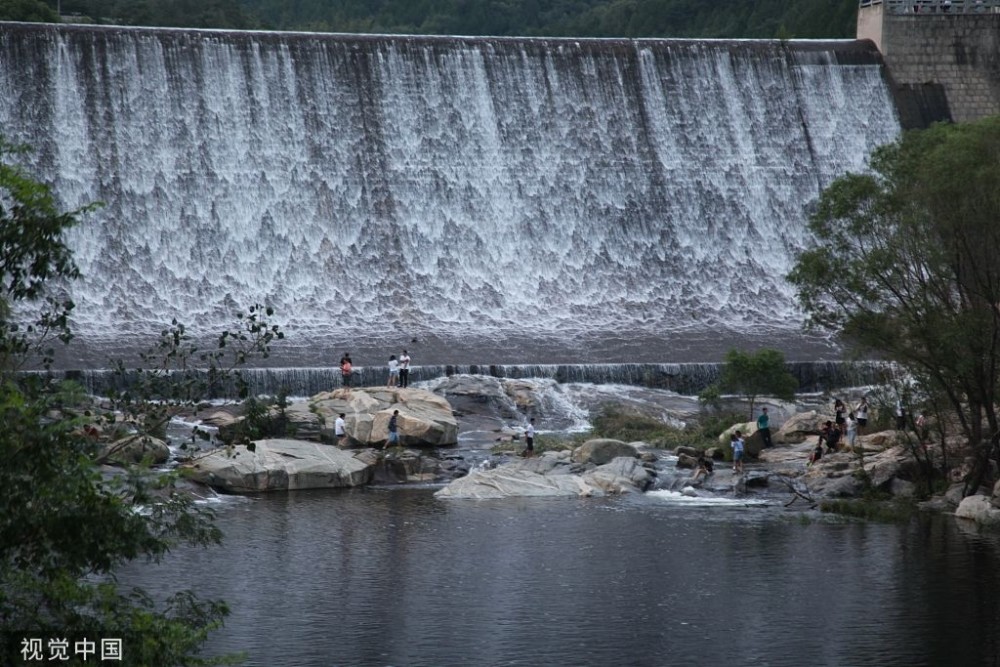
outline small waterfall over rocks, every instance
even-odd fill
[[[676,361],[719,358],[735,342],[751,337],[791,350],[804,340],[793,291],[784,278],[807,239],[806,212],[823,187],[847,170],[861,171],[872,149],[897,137],[900,127],[878,52],[864,42],[444,38],[239,32],[1,23],[0,28],[0,126],[9,140],[33,145],[27,166],[51,183],[67,208],[100,199],[107,205],[73,232],[71,242],[84,277],[67,288],[77,305],[74,324],[80,349],[125,350],[177,317],[205,336],[222,329],[236,310],[261,301],[274,308],[301,356],[287,365],[320,365],[345,346],[393,349],[414,338],[436,340],[437,353],[421,361],[468,363],[484,357],[527,362]],[[627,380],[670,383],[671,370],[639,365],[620,370]],[[606,372],[567,365],[551,372],[564,376]]]
[[[717,380],[722,366],[711,363],[693,364],[595,364],[561,365],[429,365],[412,367],[411,384],[428,381],[447,376],[467,374],[516,379],[549,379],[561,384],[572,383],[587,383],[603,385],[626,385],[669,390],[682,395],[694,395]],[[338,368],[305,367],[301,368],[253,368],[240,371],[252,395],[274,396],[283,393],[290,396],[309,396],[341,387],[341,376]],[[819,392],[841,387],[857,386],[875,383],[885,366],[877,362],[792,362],[787,365],[790,372],[799,380],[799,392]],[[104,395],[111,389],[124,389],[132,382],[132,377],[105,370],[78,370],[63,372],[64,377],[79,381],[90,394]],[[353,385],[378,387],[385,384],[387,373],[383,367],[357,367]],[[233,398],[237,396],[235,384],[219,386],[213,398]]]

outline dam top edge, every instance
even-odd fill
[[[406,42],[432,45],[443,44],[477,44],[490,43],[552,45],[624,46],[637,45],[750,47],[781,45],[794,51],[842,51],[879,53],[871,40],[847,39],[780,39],[736,38],[665,38],[647,37],[641,38],[557,37],[442,35],[421,35],[374,33],[337,33],[266,30],[244,30],[83,24],[63,23],[37,23],[0,21],[0,32],[7,32],[15,28],[23,32],[104,33],[141,33],[169,36],[227,36],[233,38],[251,37],[292,41],[326,41],[350,43]]]

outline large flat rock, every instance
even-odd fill
[[[280,490],[351,487],[366,484],[372,477],[372,465],[356,457],[350,452],[332,446],[297,440],[269,439],[254,442],[252,451],[245,445],[218,449],[181,467],[190,471],[193,479],[224,491],[241,493]]]

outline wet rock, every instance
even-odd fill
[[[1000,510],[992,505],[989,496],[981,495],[975,495],[966,497],[962,500],[955,512],[955,517],[972,521],[981,526],[992,528],[1000,528]]]
[[[148,458],[154,464],[163,464],[169,459],[170,453],[169,447],[161,439],[143,435],[133,435],[116,441],[105,446],[100,455],[100,460],[116,465],[125,465],[139,463]]]
[[[633,456],[619,457],[601,466],[588,465],[588,471],[577,475],[564,456],[543,456],[526,459],[518,459],[489,470],[472,470],[468,476],[453,481],[434,495],[444,498],[489,498],[567,496],[601,496],[611,493],[625,493],[645,490],[651,483],[652,478],[647,469]]]
[[[237,493],[295,489],[352,487],[368,483],[372,476],[372,464],[336,447],[303,441],[282,439],[255,440],[251,447],[243,445],[219,449],[181,467],[190,471],[192,479],[221,490]]]
[[[685,454],[680,454],[676,463],[676,467],[680,469],[694,469],[697,465],[697,459],[693,456]]]
[[[593,439],[587,441],[573,451],[572,460],[578,463],[585,463],[590,462],[600,466],[618,457],[637,457],[638,453],[635,447],[619,440],[609,439]]]
[[[619,457],[587,473],[582,477],[588,485],[601,489],[604,493],[617,494],[646,490],[652,483],[652,478],[648,470],[635,457]]]

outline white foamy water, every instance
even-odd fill
[[[291,333],[320,342],[388,335],[437,336],[444,344],[509,336],[551,340],[570,349],[583,337],[662,340],[722,330],[741,333],[797,330],[801,319],[785,276],[806,240],[806,209],[823,187],[847,170],[862,170],[870,150],[897,137],[900,125],[876,54],[852,43],[490,39],[334,36],[2,24],[0,28],[0,124],[8,138],[35,146],[30,167],[52,183],[66,207],[101,199],[107,205],[73,232],[71,240],[84,277],[71,288],[78,337],[122,342],[134,333],[154,333],[174,315],[212,332],[229,321],[234,309],[262,300],[275,308]]]
[[[767,500],[736,496],[724,496],[694,495],[686,493],[682,490],[681,492],[666,490],[656,490],[647,492],[646,496],[668,503],[673,504],[710,507],[715,506],[737,507],[744,506],[763,506],[768,504]]]

